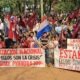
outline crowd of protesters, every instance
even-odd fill
[[[29,13],[18,16],[14,15],[4,15],[4,20],[1,20],[0,18],[0,49],[5,48],[14,48],[12,49],[17,48],[43,48],[45,51],[46,63],[49,64],[52,59],[52,62],[53,64],[53,58],[54,54],[52,53],[55,53],[54,50],[60,48],[66,48],[67,46],[67,38],[69,38],[76,39],[74,38],[80,39],[80,9],[77,10],[72,12],[72,13],[66,15],[68,16],[64,17],[64,15],[59,15],[61,16],[55,15],[46,16],[46,15],[40,20],[38,15],[37,15],[33,12],[34,13]],[[52,28],[51,32],[45,32],[40,39],[37,39],[36,34],[37,36],[37,30],[39,29],[40,25],[46,18],[49,22],[49,23],[52,27]],[[52,58],[51,60],[49,59]]]

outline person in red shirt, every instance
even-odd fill
[[[30,32],[30,33],[27,39],[28,44],[28,48],[34,48],[34,45],[36,41],[36,36],[35,38],[34,32]]]
[[[0,37],[0,49],[5,48],[5,43],[2,39],[2,37]]]
[[[24,36],[23,36],[20,42],[22,48],[27,48],[27,44],[28,46],[27,42],[27,38]]]

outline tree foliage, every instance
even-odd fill
[[[54,10],[58,12],[65,12],[65,13],[70,11],[80,6],[80,0],[58,0],[57,3],[58,4],[53,5]]]
[[[18,11],[16,12],[22,12],[23,9],[22,9],[24,6],[26,0],[0,0],[0,8],[10,7],[12,11],[13,10],[14,12]]]
[[[57,3],[54,7],[54,10],[58,12],[65,12],[65,13],[70,11],[74,9],[75,7],[75,5],[71,2],[61,2]]]
[[[55,11],[60,12],[68,12],[72,10],[76,7],[80,6],[80,0],[43,0],[44,2],[44,10],[46,12],[47,10],[45,10],[46,9],[47,9],[46,5],[47,4],[49,8],[50,9],[51,9],[52,3],[54,2],[58,2],[54,4],[53,3],[53,7]],[[9,6],[11,9],[11,11],[14,11],[16,13],[22,13],[24,9],[23,9],[25,6],[25,4],[31,4],[29,5],[34,4],[35,6],[35,10],[38,3],[39,5],[40,1],[41,0],[28,0],[28,3],[27,0],[0,0],[0,12],[2,8],[5,7]],[[50,12],[50,10],[49,10],[48,12]]]

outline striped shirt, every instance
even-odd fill
[[[49,40],[47,37],[45,38],[41,38],[40,41],[43,46],[47,45]]]

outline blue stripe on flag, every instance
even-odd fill
[[[41,30],[37,32],[37,39],[39,39],[45,32],[49,32],[53,29],[52,28],[49,24],[47,25],[41,29]]]

